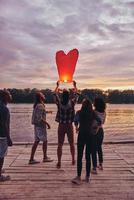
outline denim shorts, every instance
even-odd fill
[[[47,141],[47,134],[46,127],[39,127],[35,126],[34,129],[34,135],[35,141],[43,141],[43,142]]]
[[[74,138],[73,125],[71,124],[63,124],[59,123],[58,130],[58,144],[59,144],[63,145],[65,137],[66,133],[67,135],[68,141],[70,145],[74,145]]]

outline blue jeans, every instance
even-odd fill
[[[77,141],[77,176],[81,176],[82,168],[82,161],[84,148],[87,148],[85,149],[86,165],[86,176],[90,177],[88,176],[90,176],[91,166],[91,160],[92,144],[92,136],[88,136],[88,138],[84,137],[86,138],[84,138],[80,136],[84,134],[80,133],[79,133]]]

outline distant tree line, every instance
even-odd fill
[[[84,89],[79,91],[80,95],[78,101],[78,103],[81,103],[83,99],[83,98],[87,97],[91,99],[93,101],[95,97],[101,97],[108,103],[119,104],[124,103],[129,104],[134,103],[134,90],[122,90],[124,91],[116,90],[109,90],[105,91],[98,89]],[[8,89],[12,95],[13,99],[13,103],[33,103],[35,94],[37,91],[37,89],[28,89],[30,88],[22,89],[18,89],[12,88],[14,89]],[[44,94],[45,94],[46,99],[46,103],[54,103],[53,92],[52,90],[48,89],[41,89],[43,90],[39,90]]]

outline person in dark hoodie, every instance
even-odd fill
[[[72,183],[79,184],[81,183],[82,162],[84,148],[86,148],[86,153],[85,151],[86,157],[86,174],[85,181],[88,182],[89,182],[90,178],[91,164],[91,157],[94,146],[93,148],[94,141],[93,143],[93,134],[92,132],[93,128],[92,126],[95,119],[100,126],[101,124],[101,120],[98,118],[93,109],[91,101],[88,99],[84,99],[82,103],[82,106],[80,110],[76,112],[75,119],[76,132],[78,133],[77,144],[77,175],[72,181]]]
[[[10,176],[6,176],[2,175],[2,170],[4,162],[5,157],[7,154],[8,146],[12,146],[12,141],[10,137],[10,114],[9,110],[7,106],[8,103],[11,102],[12,98],[10,94],[7,90],[0,90],[0,182],[10,180]]]

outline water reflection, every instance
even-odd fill
[[[107,117],[106,122],[104,127],[105,129],[105,141],[126,140],[134,140],[134,128],[133,124],[134,120],[134,107],[131,103],[131,105],[119,104],[114,105],[108,104],[107,107]],[[11,134],[14,142],[32,142],[33,140],[33,127],[31,124],[32,104],[13,104],[9,105],[11,112]],[[52,104],[45,105],[48,110],[52,110],[53,112],[52,114],[48,114],[47,117],[48,120],[51,125],[51,130],[48,131],[48,138],[49,142],[56,143],[57,141],[57,124],[55,121],[56,109],[56,105]],[[81,106],[82,105],[78,105],[77,104],[76,109],[77,111]],[[75,135],[75,141],[76,139],[76,133]]]

